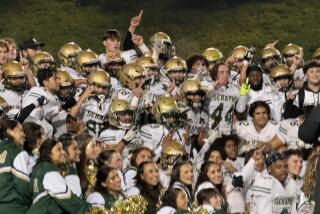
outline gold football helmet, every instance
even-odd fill
[[[126,87],[132,90],[133,89],[136,87],[135,79],[138,78],[144,77],[144,70],[141,66],[131,63],[132,64],[127,64],[123,66],[119,73],[119,80],[122,86],[125,87]]]
[[[281,55],[279,51],[275,48],[265,48],[267,49],[263,49],[261,53],[262,65],[263,68],[269,73],[272,68],[277,65],[281,63]]]
[[[98,56],[96,53],[89,49],[86,50],[77,55],[76,59],[77,67],[77,71],[85,75],[86,77],[87,73],[87,69],[84,67],[92,65],[98,65],[99,63]]]
[[[279,59],[281,55],[278,49],[274,48],[265,48],[267,49],[263,49],[261,55],[262,60],[265,60],[269,58],[274,58],[272,57],[278,58],[279,56]]]
[[[109,124],[115,127],[117,127],[121,129],[129,129],[133,126],[134,116],[133,111],[130,106],[130,103],[126,100],[114,99],[116,100],[112,100],[112,102],[109,108],[108,116],[109,118]]]
[[[162,32],[158,32],[154,34],[149,38],[149,40],[148,45],[151,51],[153,56],[156,57],[161,60],[165,61],[173,56],[174,56],[175,52],[174,46],[172,44],[170,37],[166,34]]]
[[[161,153],[160,162],[161,165],[164,170],[168,169],[169,167],[173,167],[174,164],[179,158],[184,157],[188,154],[187,153],[185,149],[175,140],[172,140],[172,141],[165,145],[164,146],[162,149]]]
[[[54,58],[53,57],[50,53],[43,51],[36,53],[32,59],[32,70],[35,75],[36,75],[38,70],[41,69],[48,68],[54,66],[55,62]]]
[[[27,87],[26,74],[21,64],[16,61],[12,61],[5,63],[2,67],[3,74],[4,80],[4,85],[6,89],[9,89],[17,92],[18,93],[23,93],[26,89]]]
[[[247,47],[240,45],[236,47],[235,47],[232,52],[231,55],[234,59],[239,60],[245,59],[243,58],[246,56],[249,49]]]
[[[153,68],[158,68],[158,66],[154,59],[150,56],[142,56],[140,57],[136,60],[135,64],[144,68],[144,69]]]
[[[171,39],[170,38],[166,33],[162,32],[156,32],[158,33],[154,33],[149,39],[148,44],[151,49],[154,47],[154,44],[158,44],[163,45],[161,44],[167,43],[171,45],[172,45]]]
[[[76,92],[76,88],[74,84],[74,80],[73,79],[67,71],[63,70],[59,69],[61,70],[57,70],[56,75],[56,77],[59,83],[60,87],[58,92],[57,93],[58,97],[61,101],[65,102],[70,98],[74,96]]]
[[[58,69],[56,73],[56,78],[60,81],[58,81],[60,86],[64,87],[66,86],[70,86],[74,84],[74,80],[73,79],[68,72],[64,70]]]
[[[118,78],[118,74],[122,67],[126,64],[123,57],[121,57],[120,53],[108,53],[106,57],[107,61],[105,65],[104,64],[104,69],[113,77]]]
[[[73,42],[70,42],[65,44],[59,49],[58,53],[58,57],[61,64],[67,67],[74,67],[74,60],[71,59],[74,58],[82,51],[81,47],[77,44]]]
[[[312,57],[312,59],[319,59],[320,57],[320,48],[317,48],[313,54]]]
[[[157,122],[166,126],[168,129],[177,128],[177,125],[179,114],[180,113],[177,105],[176,101],[171,97],[160,96],[154,104],[153,103],[152,110],[153,114]],[[166,122],[165,118],[173,118],[174,120],[175,121]]]
[[[187,67],[186,63],[182,58],[178,57],[175,56],[168,60],[167,61],[164,66],[164,72],[171,80],[175,82],[176,86],[179,86],[185,78],[187,73]],[[173,72],[178,72],[183,73],[178,76],[174,76],[174,77],[170,75]]]
[[[201,107],[202,103],[204,99],[205,94],[204,90],[202,90],[200,81],[195,79],[187,79],[183,81],[181,86],[180,89],[180,93],[182,98],[188,105],[192,107],[197,108]],[[188,97],[191,96],[193,97]]]
[[[274,83],[278,87],[279,91],[286,92],[289,90],[292,84],[292,78],[293,76],[288,66],[286,65],[281,65],[278,65],[272,68],[271,71],[270,75]]]
[[[285,65],[278,65],[273,68],[272,68],[270,76],[274,79],[282,77],[291,77],[292,74],[291,73],[290,69]]]
[[[98,85],[104,87],[110,87],[110,77],[108,73],[102,69],[99,69],[95,71],[90,73],[87,80],[87,84],[90,85]]]
[[[153,78],[152,81],[156,79],[158,79],[158,66],[154,59],[150,56],[141,56],[136,60],[135,64],[144,68],[144,74],[146,77],[150,77]]]
[[[176,56],[174,57],[173,57],[166,62],[164,66],[165,72],[166,76],[167,75],[172,71],[182,71],[186,72],[187,70],[187,66],[185,60],[184,60],[181,58]]]
[[[293,56],[300,53],[301,50],[299,46],[295,44],[289,43],[282,51],[283,56],[286,57]]]
[[[223,60],[224,57],[221,51],[215,48],[211,47],[212,48],[207,48],[202,54],[208,61],[210,63],[215,63],[215,62]]]

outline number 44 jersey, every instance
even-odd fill
[[[209,128],[213,129],[217,128],[221,134],[227,135],[231,134],[232,126],[232,121],[234,113],[235,106],[237,101],[240,96],[239,88],[231,84],[227,85],[229,86],[224,86],[218,89],[213,90],[213,91],[208,93],[206,102],[206,106],[208,106],[209,118]]]

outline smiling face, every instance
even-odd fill
[[[61,143],[57,143],[52,149],[51,151],[50,158],[51,158],[51,162],[55,164],[56,165],[65,163],[66,159],[66,155],[65,151],[64,151]]]
[[[68,146],[67,151],[68,156],[67,154],[67,156],[68,162],[73,163],[75,162],[76,163],[80,162],[80,149],[79,151],[77,143],[74,139],[73,142]]]
[[[156,163],[151,162],[144,165],[144,169],[142,174],[141,176],[142,180],[144,180],[148,185],[153,186],[157,186],[159,184],[160,176],[158,166],[157,167]]]
[[[301,173],[303,160],[301,156],[294,154],[296,155],[291,155],[288,159],[288,170],[290,175],[295,176],[299,176],[300,174]]]
[[[114,192],[121,192],[121,180],[116,170],[111,170],[113,171],[110,171],[105,181],[103,183],[102,181],[102,186],[106,188],[108,190]]]
[[[210,167],[209,165],[207,175],[210,181],[211,182],[215,185],[218,185],[222,183],[222,176],[223,178],[222,174],[221,169],[217,164],[210,164]]]
[[[191,164],[185,164],[181,166],[180,171],[180,179],[179,177],[180,182],[186,185],[192,185],[193,183],[193,170]]]

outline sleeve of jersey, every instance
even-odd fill
[[[250,186],[250,185],[254,178],[254,165],[255,161],[251,158],[243,168],[241,171],[241,174],[243,177],[244,186],[246,187]]]
[[[263,214],[272,213],[272,201],[270,200],[271,196],[271,188],[269,184],[264,179],[260,178],[253,183],[252,190],[252,200],[253,206],[255,209],[255,213]]]
[[[48,193],[56,202],[62,209],[69,213],[81,214],[87,212],[90,207],[90,204],[85,201],[84,201],[72,194],[71,190],[68,187],[64,179],[58,172],[54,171],[45,174],[43,181],[43,185],[44,187],[48,192]]]
[[[155,144],[152,133],[151,126],[150,128],[147,124],[146,126],[142,126],[140,130],[140,134],[141,140],[144,146],[148,147],[149,149],[154,150],[156,149]]]
[[[287,133],[288,131],[284,125],[282,124],[280,124],[279,128],[276,134],[278,138],[279,138],[283,145],[284,144],[287,142],[288,142],[288,133]]]
[[[22,101],[22,108],[23,108],[31,104],[33,104],[38,101],[36,100],[39,99],[42,95],[42,94],[36,90],[31,90],[24,98]],[[39,107],[37,107],[30,113],[29,117],[35,120],[42,120],[43,116],[43,109]]]
[[[100,193],[96,192],[94,192],[89,195],[88,196],[86,200],[91,204],[92,204],[93,207],[97,207],[104,208],[105,206],[105,201],[103,197]]]
[[[13,178],[14,180],[14,184],[15,188],[19,193],[26,204],[31,204],[32,199],[31,201],[32,196],[31,192],[29,190],[29,184],[30,180],[29,175],[31,172],[30,173],[28,169],[29,157],[27,153],[28,152],[23,151],[18,153],[13,162],[12,172],[14,176]]]

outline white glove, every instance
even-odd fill
[[[198,68],[194,77],[194,79],[196,79],[202,81],[207,74],[208,72],[206,68],[202,67]]]
[[[220,137],[221,137],[221,135],[219,131],[217,129],[217,128],[213,130],[211,128],[210,130],[209,128],[207,141],[211,144],[215,141],[214,140]]]
[[[137,133],[137,129],[134,127],[131,128],[131,129],[127,131],[123,138],[124,142],[125,141],[131,142],[129,141],[133,140]]]

